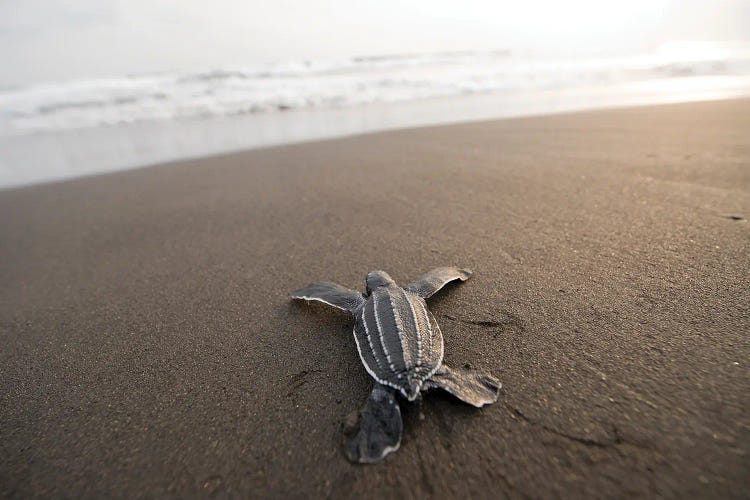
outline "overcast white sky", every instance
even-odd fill
[[[750,40],[750,0],[453,0],[304,0],[0,0],[0,85],[4,85],[72,78],[110,76],[166,70],[199,69],[277,61],[344,57],[356,55],[504,48],[553,52],[609,51],[653,47],[668,40]]]

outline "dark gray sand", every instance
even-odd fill
[[[735,100],[595,112],[400,131],[229,155],[0,193],[0,495],[21,497],[352,496],[602,497],[645,496],[728,498],[747,496],[750,478],[750,100]],[[353,466],[342,456],[342,426],[348,414],[363,404],[372,385],[356,354],[350,317],[324,306],[291,303],[287,291],[324,278],[362,289],[365,272],[382,267],[402,283],[437,265],[463,265],[476,271],[473,278],[430,299],[445,334],[447,363],[492,372],[505,384],[499,403],[477,411],[441,394],[429,394],[420,405],[405,405],[402,448],[379,466]]]

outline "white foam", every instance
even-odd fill
[[[295,109],[337,108],[367,104],[403,102],[429,98],[496,93],[508,95],[518,92],[561,90],[691,76],[732,75],[750,75],[750,45],[709,45],[669,44],[653,52],[624,57],[572,59],[532,59],[505,52],[470,52],[354,58],[340,61],[301,62],[250,68],[227,68],[191,73],[171,73],[52,83],[0,89],[0,137],[44,131],[65,130],[149,121],[160,121],[200,117],[271,113]]]

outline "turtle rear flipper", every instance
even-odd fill
[[[319,301],[346,311],[351,312],[364,303],[365,299],[361,293],[355,291],[331,282],[318,282],[294,291],[290,293],[291,298],[299,299]]]
[[[372,391],[361,413],[358,433],[347,443],[345,450],[347,458],[351,461],[357,463],[376,463],[399,448],[403,427],[400,409],[392,390],[382,385],[376,385]]]
[[[476,407],[480,407],[497,401],[502,384],[496,379],[490,375],[455,369],[442,365],[425,384],[425,388],[440,388],[467,403]]]

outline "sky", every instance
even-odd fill
[[[354,56],[464,50],[489,50],[506,49],[558,55],[618,52],[652,48],[671,40],[750,41],[750,0],[521,0],[315,0],[0,0],[0,86],[82,78],[106,77],[174,70],[199,70],[211,68],[245,66],[269,62],[341,58]]]

